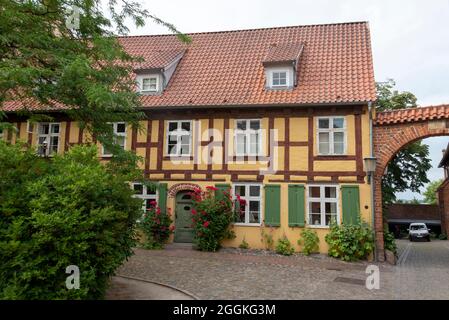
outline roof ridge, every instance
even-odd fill
[[[399,112],[406,111],[410,111],[418,109],[434,108],[443,107],[448,107],[449,105],[449,104],[445,103],[441,103],[443,104],[435,105],[421,106],[419,105],[415,107],[405,108],[389,110],[379,111],[378,114],[386,113]]]
[[[183,34],[187,35],[211,34],[227,33],[244,32],[267,30],[283,29],[302,28],[310,27],[329,26],[341,25],[364,24],[369,24],[369,21],[351,21],[347,22],[342,22],[328,23],[316,24],[294,25],[283,26],[275,27],[265,27],[259,28],[241,29],[231,30],[209,31],[185,33]],[[172,37],[177,35],[169,32],[169,34],[139,35],[132,35],[116,36],[116,38],[134,38],[143,37],[141,38],[148,37],[161,37],[168,36]]]

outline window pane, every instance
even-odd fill
[[[344,133],[342,132],[334,132],[334,144],[335,142],[339,143],[343,143],[344,141]]]
[[[238,201],[236,201],[236,206],[238,209],[237,211],[236,209],[235,222],[240,223],[245,223],[245,207],[239,205]]]
[[[328,214],[336,214],[337,210],[337,204],[334,202],[326,202],[325,205],[325,213]]]
[[[172,155],[176,155],[177,153],[177,144],[169,144],[168,147],[168,154]]]
[[[329,149],[329,133],[319,133],[319,153],[322,154],[329,154],[330,150]]]
[[[259,148],[259,135],[257,134],[250,134],[250,153],[253,154],[258,154]]]
[[[49,132],[49,125],[47,124],[43,124],[41,125],[40,125],[39,129],[39,133],[42,134],[48,134]]]
[[[236,139],[236,150],[238,154],[243,154],[245,153],[245,149],[246,137],[244,134],[237,134]]]
[[[171,132],[176,130],[178,125],[176,122],[170,122],[169,125],[169,131]]]
[[[333,128],[340,129],[342,129],[344,126],[344,118],[334,118],[333,121]]]
[[[239,195],[243,197],[245,196],[245,186],[235,186],[235,195]]]
[[[319,128],[322,129],[329,129],[329,119],[319,119]]]
[[[116,133],[125,133],[126,131],[126,127],[125,123],[118,123],[117,126]]]
[[[249,204],[249,213],[250,211],[249,219],[249,223],[259,223],[260,207],[260,202],[258,201],[250,201]]]
[[[237,121],[237,129],[242,130],[246,130],[246,121],[242,120],[238,120],[240,121]]]
[[[286,72],[283,72],[279,73],[279,84],[282,85],[286,85],[287,81],[287,76]]]
[[[336,187],[325,187],[325,198],[336,198]]]
[[[59,138],[58,136],[53,136],[52,138],[51,136],[50,143],[50,153],[56,153],[58,148]]]
[[[182,130],[189,131],[190,133],[190,129],[191,125],[190,122],[182,122],[181,126]]]
[[[261,196],[260,195],[260,186],[250,186],[250,196],[255,197]]]
[[[139,195],[143,194],[143,185],[141,184],[135,184],[133,185],[133,189],[135,193],[135,194]]]
[[[321,225],[321,215],[313,214],[309,216],[309,224],[312,225],[318,226]]]
[[[261,129],[260,128],[260,121],[258,120],[252,120],[254,121],[250,121],[250,129],[257,130]]]
[[[344,144],[342,143],[334,143],[334,153],[337,154],[344,154]]]
[[[154,189],[147,188],[147,190],[146,194],[151,196],[152,195],[156,195],[156,190]]]
[[[326,220],[326,226],[329,226],[332,221],[336,223],[337,219],[336,221],[336,215],[327,215],[325,216]]]
[[[169,137],[169,143],[172,144],[176,144],[178,139],[177,140],[177,136],[174,134],[170,134]]]
[[[123,136],[116,136],[115,139],[116,144],[122,147],[123,148],[125,148],[125,137]]]
[[[58,134],[59,132],[59,128],[60,130],[59,124],[53,124],[52,127],[51,132],[54,134]]]
[[[190,153],[190,147],[191,146],[182,144],[181,147],[181,155],[189,155]]]
[[[310,202],[309,205],[309,212],[312,214],[320,214],[321,212],[321,203],[319,202]]]
[[[189,145],[190,143],[190,135],[181,135],[181,142],[182,144]]]
[[[320,187],[310,187],[309,189],[309,193],[310,193],[309,197],[316,198],[320,198]]]

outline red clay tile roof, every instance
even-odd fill
[[[136,69],[161,69],[168,66],[172,62],[179,56],[183,54],[185,50],[184,49],[166,50],[153,50],[149,49],[145,53],[145,61],[138,63],[133,67]],[[133,48],[128,48],[128,50],[136,50]]]
[[[284,44],[275,44],[269,47],[267,54],[263,60],[264,63],[280,62],[284,62],[297,61],[300,55],[303,48],[303,43],[286,43]]]
[[[351,23],[299,26],[190,34],[192,41],[189,45],[183,44],[173,35],[141,36],[120,37],[119,41],[130,54],[142,56],[148,61],[148,65],[164,64],[153,60],[155,51],[168,52],[177,52],[186,50],[167,87],[161,95],[153,95],[141,96],[144,107],[236,106],[247,105],[301,105],[354,103],[374,101],[376,96],[369,28],[367,22],[354,22]],[[298,68],[298,85],[291,90],[265,90],[265,79],[263,62],[272,44],[282,45],[287,43],[304,44]],[[20,104],[16,102],[6,104],[6,110],[17,110]]]
[[[377,113],[375,121],[375,125],[383,125],[401,123],[417,121],[434,120],[439,119],[449,119],[449,105],[440,105],[438,106],[433,106],[413,108],[382,112]]]

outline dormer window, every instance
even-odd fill
[[[284,44],[271,44],[268,49],[267,53],[262,63],[265,69],[266,81],[266,89],[275,89],[279,90],[292,89],[298,84],[297,75],[299,60],[304,46],[300,43],[288,43]]]
[[[289,86],[288,75],[288,71],[286,70],[281,71],[277,70],[271,72],[271,87],[285,87]]]
[[[142,91],[146,92],[144,91],[154,92],[158,90],[158,80],[156,76],[152,76],[154,77],[143,78],[142,81]]]
[[[152,76],[143,76],[139,77],[141,78],[139,82],[140,92],[145,93],[151,93],[158,92],[159,90],[159,78],[156,74]]]

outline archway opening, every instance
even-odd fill
[[[401,255],[411,250],[416,252],[410,256],[418,259],[429,256],[430,251],[437,255],[445,254],[447,250],[445,242],[440,247],[436,244],[426,245],[425,243],[434,241],[438,243],[447,237],[448,226],[445,211],[449,211],[449,186],[448,171],[440,167],[443,159],[443,150],[448,150],[449,132],[434,132],[436,133],[426,132],[410,136],[408,140],[403,138],[396,145],[396,150],[390,145],[382,149],[384,158],[378,159],[378,166],[375,179],[376,207],[376,221],[375,225],[379,260],[391,251],[397,248],[397,257],[402,264],[406,262]],[[449,168],[449,150],[446,155]],[[419,263],[433,260],[426,258]],[[445,193],[448,203],[444,204]],[[388,157],[386,151],[390,152]]]

